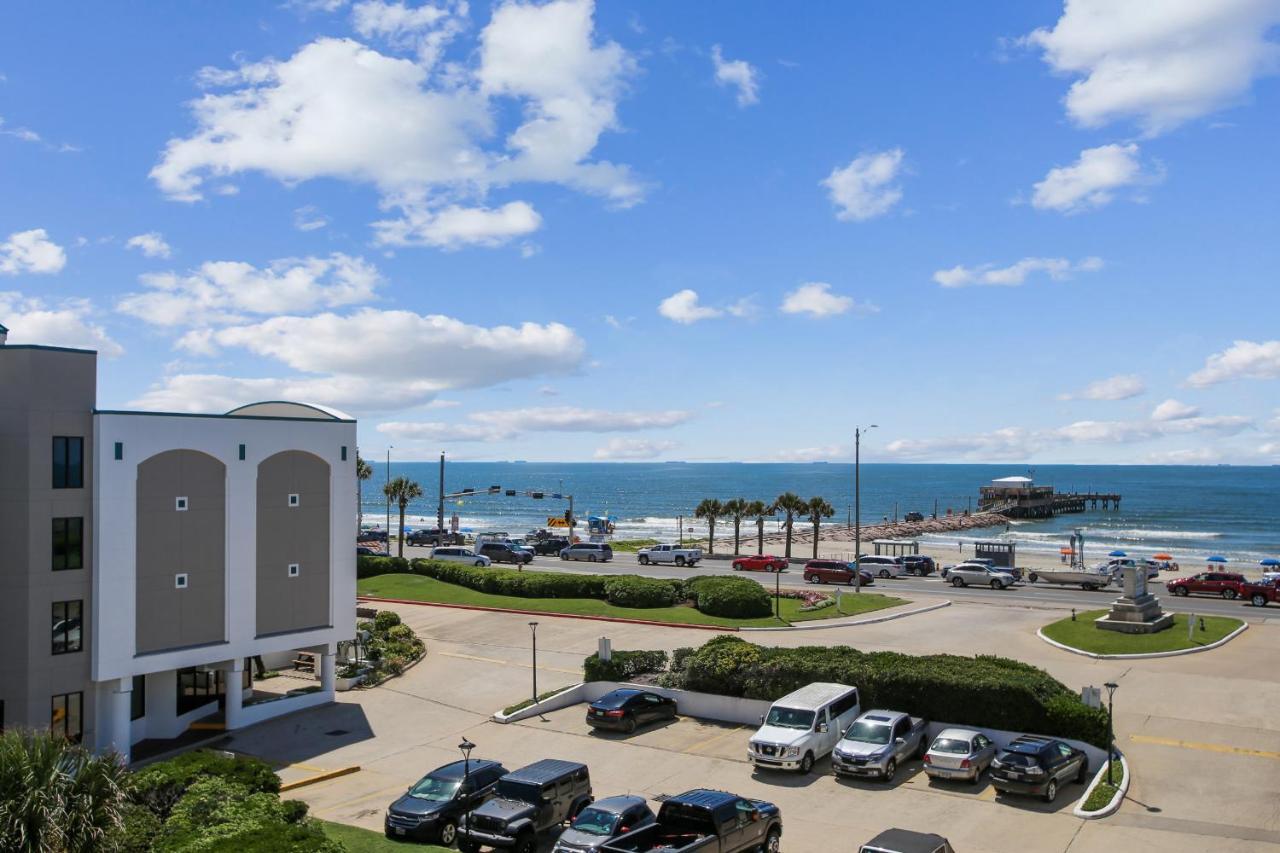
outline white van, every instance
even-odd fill
[[[861,569],[881,579],[896,578],[901,577],[905,570],[902,560],[897,557],[882,555],[863,555],[859,561]]]
[[[844,731],[861,714],[857,688],[835,683],[813,683],[774,702],[767,715],[761,718],[761,727],[750,740],[747,758],[752,765],[762,768],[797,770],[807,774],[817,760],[830,753]]]

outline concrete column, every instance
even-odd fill
[[[336,659],[336,655],[332,650],[327,650],[321,654],[321,663],[320,680],[322,692],[328,693],[332,695],[335,691],[336,673],[335,669]]]
[[[243,660],[238,658],[230,663],[224,668],[225,700],[225,730],[231,730],[242,726],[243,691],[242,686]]]
[[[99,723],[100,730],[105,729],[109,732],[109,747],[119,754],[127,765],[130,760],[131,739],[132,677],[117,679],[112,685],[109,704],[109,718],[105,726]]]

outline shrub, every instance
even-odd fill
[[[611,581],[618,580],[618,576],[540,572],[524,572],[504,569],[480,568],[454,563],[417,559],[412,562],[412,572],[487,593],[532,598],[586,598],[607,600],[606,585]],[[678,581],[653,581],[671,587],[671,601],[677,600]]]
[[[136,803],[146,806],[162,820],[167,818],[174,805],[193,785],[202,780],[212,778],[227,780],[243,787],[252,793],[262,792],[274,794],[279,792],[280,780],[268,764],[256,758],[205,750],[182,753],[171,759],[148,766],[133,776],[130,787],[130,798]]]
[[[606,597],[609,603],[622,607],[643,608],[669,607],[676,603],[676,590],[671,583],[657,579],[634,576],[620,576],[609,579],[604,586]]]
[[[160,819],[146,806],[135,803],[130,803],[125,806],[122,816],[122,826],[114,838],[115,850],[119,853],[149,853],[154,847],[154,841],[162,826]]]
[[[638,675],[663,671],[667,664],[668,658],[666,651],[639,650],[641,651],[613,651],[609,661],[602,661],[596,653],[584,660],[584,681],[625,681]]]
[[[363,555],[357,557],[357,578],[361,579],[389,573],[404,573],[410,571],[409,561],[405,558],[395,557],[384,557]]]
[[[685,593],[693,600],[698,610],[709,615],[730,618],[756,618],[769,616],[772,611],[770,596],[760,584],[750,579],[718,576],[703,576],[690,579],[684,583]]]
[[[244,853],[248,851],[340,851],[343,847],[326,839],[318,828],[302,820],[305,809],[295,802],[281,802],[275,793],[252,791],[244,785],[222,778],[212,777],[196,781],[177,803],[156,840],[155,849],[164,853],[206,853],[211,850]]]
[[[401,625],[401,619],[398,613],[391,611],[380,611],[375,615],[374,624],[375,631],[382,632],[388,632],[392,627]]]

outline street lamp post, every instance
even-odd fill
[[[386,494],[386,522],[387,544],[387,554],[390,558],[391,552],[390,526],[391,514],[391,498],[390,493],[385,486],[390,484],[391,480],[390,475],[390,452],[393,446],[388,445],[386,452],[386,469],[384,491]]]
[[[535,620],[528,623],[531,629],[532,645],[532,698],[535,705],[538,697],[537,684],[537,675],[536,671],[537,663],[537,650],[536,629],[539,624]]]
[[[1114,740],[1113,717],[1113,695],[1118,686],[1115,682],[1108,682],[1103,685],[1108,690],[1108,750],[1107,781],[1108,785],[1113,785],[1112,774],[1112,766],[1114,759]]]
[[[439,492],[436,545],[444,545],[444,523],[445,467],[445,453],[441,450],[439,469]]]
[[[873,424],[864,429],[855,426],[855,494],[854,515],[855,537],[855,591],[860,594],[862,583],[860,569],[861,550],[860,543],[861,539],[860,530],[860,439],[862,433],[879,426]]]
[[[464,736],[458,747],[464,756],[464,776],[463,785],[466,789],[469,779],[469,762],[471,751],[475,748],[475,744],[471,742]]]

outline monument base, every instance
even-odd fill
[[[1172,626],[1174,619],[1173,614],[1164,614],[1157,598],[1148,593],[1136,598],[1122,597],[1114,602],[1109,613],[1095,621],[1095,626],[1100,629],[1133,634],[1155,633]]]

